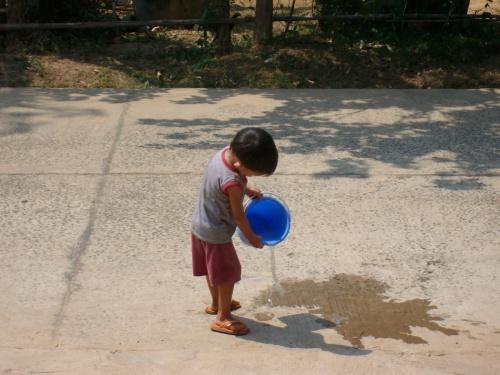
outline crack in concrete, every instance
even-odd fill
[[[106,183],[106,178],[109,174],[112,161],[116,151],[117,145],[122,133],[126,114],[131,103],[126,103],[123,108],[118,120],[116,134],[108,154],[103,160],[101,177],[98,183],[92,204],[90,208],[88,221],[86,227],[80,236],[76,245],[71,251],[68,257],[70,261],[70,270],[65,273],[66,290],[64,294],[58,311],[55,316],[52,326],[51,339],[52,343],[55,344],[65,316],[65,311],[74,292],[78,290],[79,286],[75,281],[82,267],[82,258],[88,248],[93,231],[98,209]]]

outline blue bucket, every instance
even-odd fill
[[[261,198],[248,200],[244,207],[245,214],[253,231],[256,235],[260,236],[264,245],[273,246],[283,241],[289,233],[291,222],[289,210],[285,203],[275,196],[266,192]],[[237,232],[244,243],[250,244],[238,227]]]

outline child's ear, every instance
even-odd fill
[[[239,161],[235,161],[233,164],[233,166],[237,169],[241,167],[241,163]]]

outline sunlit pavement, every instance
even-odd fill
[[[500,372],[500,196],[500,90],[206,90],[202,89],[140,90],[0,89],[0,373],[206,374],[223,372],[231,374],[392,374],[492,374]],[[287,240],[274,248],[274,274],[271,248],[252,249],[235,237],[244,275],[234,293],[244,306],[236,313],[253,331],[247,336],[235,337],[210,332],[211,317],[202,312],[209,298],[205,280],[191,276],[190,219],[205,165],[212,154],[229,143],[236,130],[249,126],[263,127],[272,133],[281,152],[277,174],[249,182],[278,196],[290,206],[293,228]]]

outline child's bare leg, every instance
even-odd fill
[[[234,283],[224,283],[226,284],[221,284],[217,286],[218,302],[218,309],[217,320],[222,321],[227,320],[231,318],[231,304],[233,291],[234,287]]]
[[[217,286],[218,296],[218,311],[216,319],[211,324],[211,328],[213,331],[235,335],[245,335],[250,332],[249,328],[241,321],[234,319],[231,315],[231,306],[234,283],[226,283]]]
[[[218,291],[217,287],[212,286],[210,283],[208,276],[206,277],[208,288],[209,288],[212,299],[211,307],[212,306],[216,311],[218,307]]]

